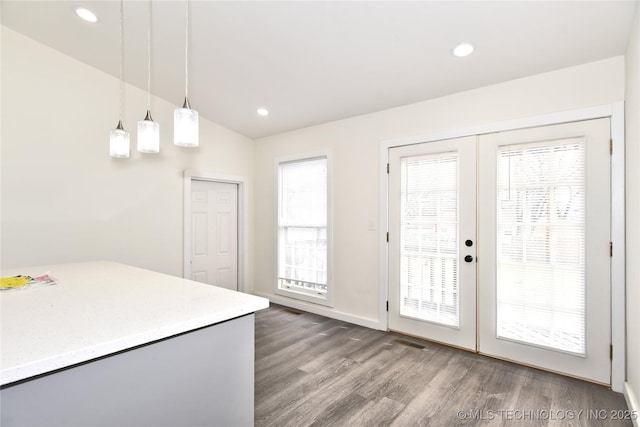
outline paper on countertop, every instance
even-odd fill
[[[31,281],[33,277],[27,276],[23,276],[20,275],[12,277],[4,278],[0,278],[0,289],[4,290],[7,289],[12,289],[21,288]]]
[[[13,290],[32,289],[30,288],[45,286],[58,284],[57,280],[49,275],[48,272],[35,277],[21,275],[4,278],[0,278],[0,290],[4,291],[9,290]]]

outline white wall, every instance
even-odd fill
[[[178,276],[182,276],[183,228],[183,169],[194,169],[206,172],[252,177],[252,140],[228,130],[206,119],[200,118],[201,147],[194,149],[178,148],[172,142],[174,105],[154,96],[151,109],[154,120],[160,123],[161,151],[159,155],[142,155],[135,150],[137,120],[143,119],[146,109],[146,93],[132,86],[126,85],[124,126],[132,135],[132,159],[114,159],[109,156],[108,142],[109,132],[118,122],[119,80],[3,27],[2,32],[2,72],[1,223],[2,243],[1,264],[2,268],[99,259],[114,260]]]
[[[640,394],[640,266],[638,262],[640,258],[640,2],[637,1],[632,30],[626,52],[626,94],[625,98],[626,128],[626,237],[627,250],[626,254],[627,264],[626,272],[627,288],[626,292],[627,304],[627,380],[625,393],[630,407],[640,412],[639,400]]]
[[[365,324],[375,324],[379,321],[378,231],[369,231],[369,220],[379,218],[379,141],[461,128],[609,103],[624,100],[624,57],[615,57],[610,59],[495,85],[415,104],[304,129],[257,140],[254,152],[255,196],[254,275],[255,292],[273,297],[275,270],[275,191],[274,162],[277,157],[329,148],[334,152],[334,287],[334,308],[326,314],[338,317],[353,316],[350,320]],[[323,312],[317,306],[314,311]]]

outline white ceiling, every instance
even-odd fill
[[[255,138],[425,100],[478,87],[624,54],[630,30],[635,1],[373,1],[252,1],[191,1],[190,85],[189,96],[192,105],[201,115],[241,134]],[[2,24],[117,77],[119,72],[119,1],[20,1],[2,0]],[[153,30],[152,93],[180,106],[184,98],[184,1],[152,1]],[[146,1],[125,1],[125,80],[146,90]],[[469,58],[456,58],[449,52],[460,41],[473,42],[477,51]],[[75,6],[85,6],[97,14],[98,24],[86,23],[73,14]],[[257,116],[257,107],[269,108],[269,117]]]

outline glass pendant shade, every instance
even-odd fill
[[[120,120],[117,127],[110,132],[110,156],[117,158],[130,158],[130,133],[124,130]]]
[[[187,97],[185,100],[183,107],[175,109],[174,114],[174,144],[178,146],[187,147],[197,147],[199,144],[199,116],[197,111],[191,109]]]
[[[145,119],[138,122],[137,148],[139,152],[148,153],[159,153],[159,124],[153,121],[148,109]]]

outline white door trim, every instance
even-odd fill
[[[379,329],[388,330],[388,317],[386,304],[388,300],[388,247],[386,239],[388,228],[388,182],[387,165],[389,161],[389,148],[488,133],[600,118],[611,117],[611,131],[613,142],[613,153],[611,161],[611,183],[612,187],[611,214],[611,236],[614,248],[611,264],[611,315],[613,355],[611,370],[611,384],[614,391],[623,392],[626,373],[626,342],[625,263],[625,209],[624,102],[620,101],[610,104],[481,125],[432,133],[410,137],[380,141],[379,187],[380,191],[379,280]]]
[[[191,276],[191,209],[191,186],[192,180],[197,180],[236,184],[238,185],[238,291],[248,293],[249,291],[246,281],[249,276],[249,266],[248,235],[246,227],[249,223],[249,197],[248,199],[249,192],[247,187],[248,178],[240,176],[235,176],[191,170],[184,170],[184,182],[183,247],[183,277],[189,279]]]

